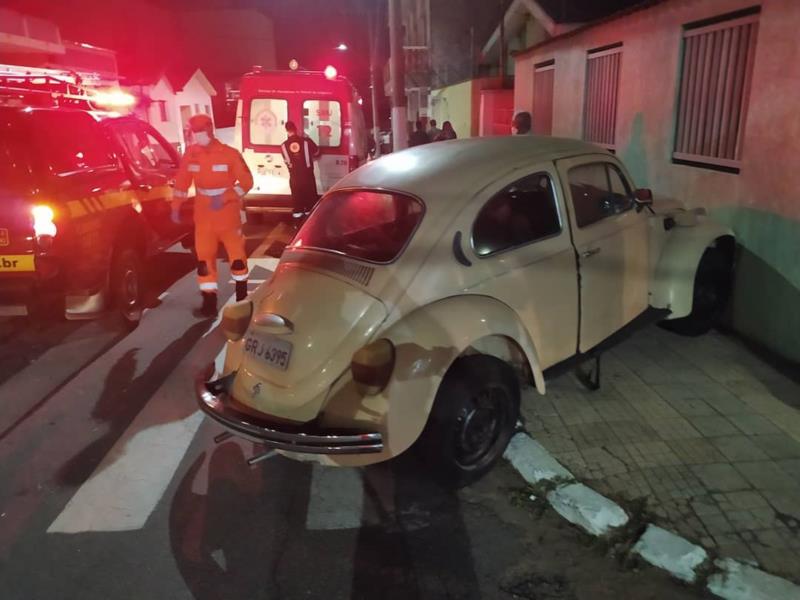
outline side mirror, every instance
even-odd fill
[[[640,188],[635,191],[634,197],[636,205],[637,211],[641,211],[643,208],[648,207],[652,212],[653,199],[653,195],[651,190],[647,188]]]

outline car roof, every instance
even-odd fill
[[[513,171],[544,162],[588,154],[610,154],[605,148],[579,140],[542,136],[504,136],[471,138],[431,143],[390,154],[367,164],[346,176],[335,185],[333,189],[354,188],[380,188],[406,192],[422,198],[428,206],[441,200],[451,205],[454,198],[469,199],[480,189]]]

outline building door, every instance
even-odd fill
[[[555,66],[554,61],[549,61],[535,66],[533,82],[533,133],[539,135],[552,135],[553,111],[554,82]]]
[[[189,131],[189,120],[192,116],[191,107],[188,105],[180,105],[180,113],[182,130],[184,146],[185,148],[189,143],[190,138]]]

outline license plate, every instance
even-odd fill
[[[35,271],[34,255],[0,255],[0,272],[30,272]]]
[[[244,352],[272,367],[281,370],[286,370],[289,365],[292,349],[292,343],[279,339],[272,336],[250,333],[245,337]]]
[[[10,238],[9,234],[8,229],[2,228],[0,228],[0,246],[6,246],[10,245]]]

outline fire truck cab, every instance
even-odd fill
[[[329,68],[326,72],[292,71],[263,71],[257,68],[242,77],[236,120],[235,141],[254,177],[254,187],[245,198],[244,207],[250,220],[269,214],[285,214],[293,212],[288,170],[279,146],[287,139],[285,124],[290,120],[320,147],[320,155],[315,165],[317,192],[321,195],[341,178],[367,161],[368,152],[367,130],[361,107],[361,99],[352,84]]]

